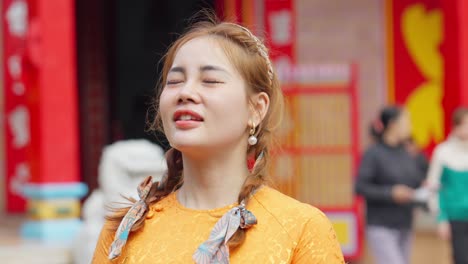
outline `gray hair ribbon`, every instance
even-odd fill
[[[198,264],[214,264],[212,263],[222,264],[229,263],[229,250],[227,243],[239,227],[240,228],[245,229],[257,224],[257,219],[249,210],[245,209],[245,206],[242,202],[241,205],[233,208],[221,217],[212,230],[210,236],[207,241],[200,245],[193,256],[193,260]]]
[[[153,184],[151,176],[148,176],[138,187],[138,193],[140,200],[133,205],[126,214],[122,220],[119,226],[115,235],[113,243],[111,245],[110,252],[108,258],[111,260],[119,256],[122,250],[126,243],[131,229],[136,222],[141,219],[144,214],[148,209],[148,205],[146,204],[146,200]]]

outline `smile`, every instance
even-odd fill
[[[203,117],[199,114],[193,111],[187,110],[179,110],[174,113],[173,118],[174,121],[203,121]]]
[[[188,121],[190,120],[195,121],[202,121],[202,119],[192,116],[193,115],[183,114],[185,115],[181,115],[178,119],[175,120]]]

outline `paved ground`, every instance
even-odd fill
[[[0,257],[1,263],[16,264],[66,264],[71,263],[71,254],[68,246],[64,245],[46,245],[37,241],[25,241],[20,238],[19,231],[21,224],[24,220],[23,215],[11,216],[0,215]]]

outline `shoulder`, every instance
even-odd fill
[[[452,142],[446,141],[444,141],[436,146],[432,154],[432,159],[443,159],[448,157],[452,151]]]
[[[284,194],[277,190],[273,188],[268,186],[264,186],[254,195],[254,199],[259,203],[268,208],[270,212],[275,213],[285,213],[283,212],[293,213],[296,217],[300,215],[304,215],[304,216],[316,214],[318,210],[310,205],[299,201],[289,196]]]
[[[255,194],[253,198],[256,204],[257,210],[276,220],[276,222],[280,225],[289,233],[298,235],[309,222],[314,222],[317,226],[323,225],[328,227],[330,223],[324,213],[315,207],[305,203],[300,202],[270,187],[264,187]]]
[[[257,206],[261,206],[263,210],[259,208],[252,208],[253,214],[260,213],[258,220],[260,225],[264,219],[272,230],[279,231],[277,228],[271,228],[273,224],[285,231],[294,245],[293,256],[293,263],[312,263],[343,264],[343,256],[332,224],[323,212],[316,208],[308,204],[302,203],[273,189],[268,187],[264,187],[254,196]]]
[[[366,157],[374,157],[378,155],[380,154],[378,153],[382,153],[383,146],[379,143],[376,143],[370,146],[364,151],[363,156]]]
[[[374,143],[367,148],[365,152],[366,153],[373,153],[381,151],[381,150],[383,147],[382,143],[377,143],[379,142],[375,143]]]
[[[382,155],[382,146],[379,144],[377,143],[370,146],[362,153],[360,163],[360,167],[364,166],[365,167],[375,163],[379,160]]]

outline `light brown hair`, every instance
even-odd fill
[[[267,50],[263,43],[248,30],[236,24],[225,22],[219,22],[211,18],[206,21],[196,23],[184,34],[170,46],[164,58],[161,78],[159,84],[159,94],[156,98],[154,109],[158,109],[158,99],[166,84],[166,79],[176,54],[180,48],[190,40],[200,37],[213,37],[221,47],[232,64],[245,80],[247,88],[247,95],[264,92],[269,96],[270,104],[267,112],[263,120],[258,126],[256,134],[258,141],[256,145],[248,147],[247,153],[248,157],[257,157],[263,152],[263,156],[247,178],[238,196],[238,202],[243,201],[247,204],[251,193],[260,186],[266,182],[266,176],[268,172],[269,153],[274,143],[275,133],[281,122],[283,109],[283,97],[278,79],[272,69]],[[166,156],[168,170],[161,182],[154,184],[147,199],[147,204],[156,203],[182,186],[183,182],[183,173],[182,153],[176,149],[172,148],[167,151]],[[245,230],[239,228],[229,242],[231,248],[238,247],[245,239]],[[124,208],[116,211],[108,219],[116,230],[128,208]],[[158,110],[156,115],[151,125],[152,130],[162,130],[161,116]],[[145,217],[143,217],[133,226],[132,231],[137,230],[143,226]]]
[[[453,112],[452,117],[452,125],[455,127],[460,125],[465,117],[468,116],[468,107],[459,107]]]

